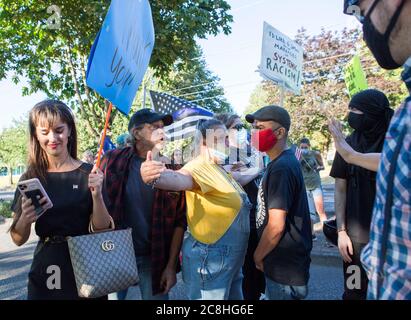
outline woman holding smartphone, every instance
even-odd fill
[[[89,234],[89,226],[94,230],[103,230],[114,226],[111,218],[104,204],[102,195],[103,173],[90,165],[77,160],[77,133],[73,115],[70,109],[64,103],[54,100],[47,100],[36,104],[29,114],[29,130],[30,136],[28,170],[22,177],[21,181],[35,178],[39,179],[54,206],[39,217],[31,200],[24,197],[16,190],[12,208],[14,218],[10,231],[12,239],[19,247],[29,239],[32,224],[35,223],[35,230],[40,239],[36,247],[28,281],[28,300],[80,299],[78,295],[67,243],[65,237]],[[45,196],[40,201],[40,205],[45,205],[47,201]]]

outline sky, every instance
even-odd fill
[[[209,69],[221,79],[220,83],[225,90],[226,97],[238,114],[242,115],[245,108],[248,104],[249,98],[253,90],[262,79],[256,71],[260,61],[263,24],[264,20],[292,39],[301,27],[305,27],[310,35],[318,34],[322,27],[333,30],[339,30],[353,25],[355,18],[345,16],[342,12],[342,0],[255,0],[228,0],[234,20],[232,24],[232,33],[228,35],[220,35],[199,41],[202,48]],[[23,84],[16,85],[8,78],[0,81],[0,94],[2,101],[0,123],[0,129],[11,126],[13,119],[18,119],[24,116],[34,104],[46,98],[45,94],[39,93],[29,96],[23,97],[21,93]]]

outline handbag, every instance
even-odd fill
[[[72,237],[68,237],[67,241],[79,297],[86,298],[96,298],[104,296],[110,293],[122,291],[139,283],[139,279],[132,237],[131,228],[128,229],[94,233],[87,235]],[[91,222],[89,229],[93,230]]]
[[[338,239],[337,224],[336,219],[332,219],[330,220],[324,221],[323,226],[323,232],[328,241],[329,241],[333,244],[338,247]]]

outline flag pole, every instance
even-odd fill
[[[100,145],[97,160],[96,164],[98,169],[100,166],[102,153],[106,136],[107,128],[108,130],[109,121],[111,114],[112,108],[113,106],[111,102],[110,101],[108,108],[107,114],[106,117],[105,126],[103,132],[102,138],[100,142]],[[108,101],[106,99],[106,105]]]

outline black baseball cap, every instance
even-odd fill
[[[165,126],[171,125],[173,123],[173,119],[172,115],[159,114],[151,109],[146,108],[140,110],[135,113],[134,113],[129,122],[128,129],[129,131],[137,126],[148,123],[149,124],[162,120],[163,121]]]
[[[277,106],[267,106],[260,109],[254,113],[246,115],[246,121],[253,124],[255,120],[260,121],[274,121],[278,123],[284,127],[288,131],[290,130],[291,122],[290,116],[288,112],[284,108]]]

